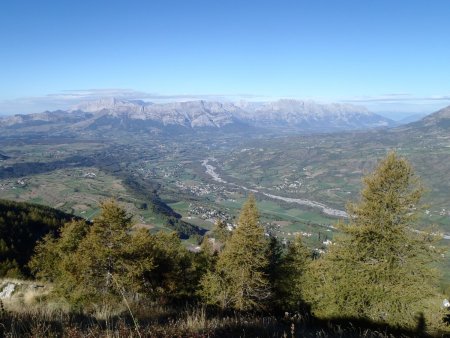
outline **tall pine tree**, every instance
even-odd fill
[[[35,255],[31,261],[30,266],[37,276],[54,282],[56,293],[64,297],[73,305],[78,306],[103,302],[113,302],[120,301],[124,290],[129,294],[143,291],[143,276],[149,271],[154,269],[153,258],[151,254],[152,239],[146,231],[132,231],[131,217],[127,215],[126,211],[112,200],[102,203],[100,215],[94,219],[93,224],[89,225],[81,221],[74,221],[66,224],[61,230],[59,238],[48,236],[41,242],[37,246]]]
[[[54,291],[76,307],[81,307],[85,310],[92,305],[102,303],[116,304],[125,296],[131,299],[137,295],[166,302],[176,299],[185,299],[193,296],[200,279],[210,264],[210,255],[206,252],[196,255],[187,250],[175,232],[171,233],[159,232],[153,235],[146,229],[133,229],[130,217],[123,208],[113,201],[102,202],[100,215],[94,219],[93,225],[82,221],[75,221],[65,224],[58,237],[48,235],[37,246],[36,252],[30,264],[32,271],[40,278],[52,281],[54,285]]]
[[[227,241],[223,250],[219,255],[215,270],[207,274],[202,281],[202,295],[208,303],[216,304],[224,308],[233,308],[239,310],[263,309],[272,293],[267,271],[269,266],[269,242],[265,235],[264,228],[260,225],[258,212],[255,197],[251,194],[243,207],[240,214],[237,227]]]
[[[296,236],[294,240],[288,244],[287,251],[280,264],[276,267],[277,277],[274,282],[276,295],[276,303],[280,309],[292,311],[297,311],[305,308],[304,299],[304,291],[307,287],[306,277],[311,261],[311,252],[304,244],[300,236]]]
[[[421,314],[430,322],[439,322],[441,300],[438,296],[436,271],[430,265],[439,258],[439,253],[433,244],[438,238],[430,233],[416,231],[418,212],[418,205],[423,190],[409,163],[391,151],[378,165],[374,172],[363,179],[363,188],[359,202],[348,205],[349,223],[338,225],[342,235],[337,237],[326,254],[315,262],[308,296],[313,306],[313,312],[320,317],[353,317],[391,324],[412,327],[416,325],[416,317]]]

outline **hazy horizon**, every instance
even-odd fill
[[[4,111],[0,111],[0,117],[4,117],[19,114],[25,114],[40,113],[45,111],[66,110],[72,109],[78,105],[83,103],[92,102],[103,99],[111,99],[113,98],[125,100],[141,100],[145,102],[159,103],[180,102],[194,101],[198,100],[224,102],[232,102],[236,103],[241,101],[265,103],[266,102],[272,102],[285,99],[312,101],[321,104],[336,103],[349,104],[366,108],[372,112],[395,121],[414,116],[424,116],[435,112],[447,106],[450,102],[448,104],[438,100],[433,104],[415,104],[388,102],[381,104],[379,111],[375,105],[375,109],[370,105],[365,105],[358,102],[350,100],[334,101],[321,101],[310,99],[284,97],[268,99],[269,98],[247,97],[247,98],[236,96],[232,98],[227,98],[219,96],[204,96],[174,95],[165,97],[163,96],[156,96],[152,99],[148,99],[149,96],[144,95],[141,97],[112,95],[110,96],[90,96],[83,98],[67,98],[58,102],[47,102],[45,99],[40,102],[34,102],[32,98],[26,103],[29,107],[33,107],[28,111],[24,111],[18,110],[10,112]]]
[[[32,113],[69,107],[76,101],[112,96],[128,99],[143,98],[147,100],[181,100],[205,98],[209,100],[248,100],[271,101],[283,98],[357,104],[367,107],[370,111],[393,118],[414,114],[430,113],[450,104],[449,67],[450,47],[446,42],[450,28],[447,18],[450,8],[449,1],[417,2],[384,0],[375,2],[348,0],[337,2],[318,1],[310,2],[286,1],[229,1],[225,2],[193,1],[80,1],[73,3],[46,0],[42,1],[8,2],[0,4],[0,38],[4,47],[0,57],[0,114]]]

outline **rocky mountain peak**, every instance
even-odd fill
[[[178,126],[186,128],[220,128],[228,126],[260,128],[280,132],[319,132],[370,128],[390,125],[391,121],[368,111],[366,108],[347,104],[334,103],[330,104],[320,104],[313,101],[308,101],[285,99],[272,102],[242,102],[236,103],[199,100],[179,102],[155,103],[133,100],[127,100],[116,98],[105,98],[99,100],[80,104],[68,111],[46,112],[40,114],[24,115],[0,120],[0,126],[24,125],[31,120],[61,125],[65,121],[72,124],[69,128],[104,128],[108,125],[112,128],[124,127],[129,128],[136,126],[142,127],[146,125],[159,128],[167,126]]]

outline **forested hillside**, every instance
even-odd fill
[[[36,243],[48,233],[56,234],[63,224],[76,217],[49,207],[27,203],[9,201],[0,199],[0,277],[12,277],[29,276],[29,271],[26,265],[33,253]]]

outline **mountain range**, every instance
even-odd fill
[[[93,102],[83,103],[69,110],[48,111],[41,113],[16,115],[0,118],[0,128],[7,134],[14,131],[28,133],[62,133],[92,130],[111,130],[115,129],[163,131],[168,128],[189,131],[189,130],[210,129],[244,130],[249,129],[266,130],[278,132],[329,132],[394,126],[393,121],[369,111],[364,107],[347,104],[320,104],[312,101],[284,100],[260,103],[252,102],[224,102],[202,101],[175,102],[159,104],[134,100],[121,100],[114,98],[108,98]]]
[[[406,126],[412,128],[416,128],[421,129],[425,131],[448,131],[450,128],[450,106],[442,109],[432,114],[426,116],[422,119],[418,121],[412,123]]]

